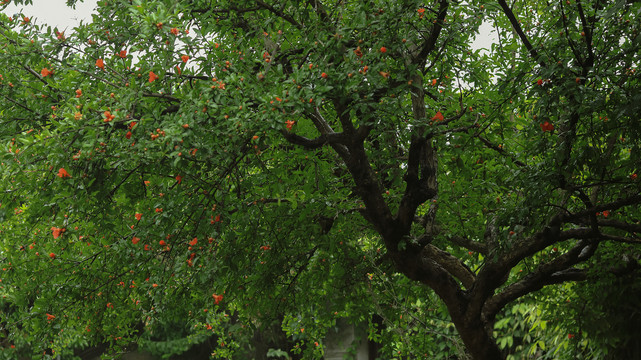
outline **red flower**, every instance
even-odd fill
[[[221,295],[213,294],[212,296],[214,299],[216,305],[218,305],[223,298],[223,295]]]
[[[67,229],[63,228],[59,228],[53,227],[51,228],[52,232],[53,238],[56,239]]]
[[[104,122],[108,122],[112,121],[115,117],[115,115],[112,115],[109,110],[104,112],[105,119],[103,119]]]
[[[103,59],[97,59],[95,65],[99,68],[103,69],[104,71],[104,63]]]
[[[263,250],[264,251],[271,250],[271,247],[267,245],[264,245],[260,247],[262,251]]]
[[[164,240],[160,240],[159,243],[159,245],[164,246],[166,245],[166,242]]]
[[[543,81],[542,79],[538,79],[537,81],[537,85],[541,86],[543,85]]]
[[[293,126],[295,123],[295,121],[291,120],[287,120],[286,122],[286,126],[289,132],[290,131],[291,131]]]
[[[540,124],[540,126],[543,132],[553,131],[555,126],[547,121],[543,122],[545,123]]]
[[[158,75],[157,75],[152,71],[150,71],[149,74],[149,81],[150,83],[158,79],[159,78]]]
[[[182,62],[184,63],[188,62],[188,61],[190,57],[187,55],[182,55],[181,58]]]
[[[141,220],[142,214],[140,213],[135,213],[135,218],[139,221]]]
[[[118,55],[122,58],[126,58],[127,54],[127,51],[125,50],[121,50]]]
[[[60,168],[58,172],[57,176],[61,178],[70,177],[72,176],[63,168]]]
[[[54,254],[53,252],[49,254],[49,256],[51,259],[55,259],[56,257],[55,252]]]
[[[47,312],[46,317],[47,315],[47,320],[50,321],[54,319],[55,319],[56,316],[54,315],[48,314]]]
[[[327,78],[328,76],[324,71],[321,75],[322,78]]]
[[[136,244],[140,241],[140,238],[134,236],[132,239],[132,243],[135,245]]]
[[[156,213],[160,213],[164,210],[161,208],[156,208],[155,211]]]
[[[197,237],[196,237],[192,239],[189,243],[190,246],[195,246],[197,243],[198,242]]]
[[[381,53],[386,53],[387,50],[386,47],[381,47],[380,50]]]
[[[76,98],[78,98],[82,96],[82,90],[80,89],[78,89],[74,92],[76,92]]]
[[[607,210],[606,210],[602,212],[603,215],[606,219],[610,214],[611,213]]]
[[[440,111],[436,113],[431,119],[431,120],[438,121],[443,121],[444,119],[444,117]]]
[[[130,131],[128,131],[125,136],[128,140],[129,139],[132,137],[132,132]]]
[[[43,68],[41,71],[41,75],[44,77],[50,76],[54,73],[53,72],[46,68]]]
[[[177,36],[178,34],[179,36],[179,31],[178,29],[174,27],[175,28],[173,28],[169,31],[173,34]]]
[[[635,173],[634,173],[630,175],[630,179],[634,181],[635,180],[637,179],[638,175]]]
[[[569,333],[568,335],[568,339],[573,339],[575,337],[574,334]]]
[[[179,185],[182,182],[183,176],[179,175],[178,174],[175,178]]]

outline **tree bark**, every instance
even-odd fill
[[[505,359],[496,342],[492,334],[489,334],[485,324],[479,319],[478,321],[463,323],[456,321],[453,321],[467,350],[472,359],[477,360],[501,360]]]

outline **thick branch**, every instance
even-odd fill
[[[510,285],[498,294],[491,297],[485,304],[483,308],[483,313],[487,319],[493,319],[500,310],[508,303],[527,294],[540,289],[544,286],[555,282],[552,281],[565,281],[563,276],[559,274],[589,257],[585,252],[592,254],[597,246],[588,241],[581,241],[567,252],[559,256],[548,263],[540,265],[536,270],[529,274],[519,281]],[[556,273],[556,277],[551,276]]]
[[[458,236],[453,236],[447,239],[457,245],[469,250],[475,251],[482,254],[488,254],[488,249],[486,244],[480,242],[474,241],[470,239]]]
[[[316,107],[312,113],[306,113],[307,117],[311,120],[318,131],[323,135],[329,135],[336,134],[333,129],[322,115],[318,107]],[[338,142],[328,142],[329,145],[344,159],[348,158],[350,155],[349,151],[346,146],[341,144]]]
[[[302,146],[308,149],[316,149],[321,147],[327,144],[340,144],[344,145],[348,143],[349,139],[342,133],[336,133],[322,134],[314,139],[310,139],[287,131],[283,129],[282,133],[286,140],[291,143],[297,145]]]
[[[539,60],[539,55],[532,45],[522,29],[519,22],[516,18],[513,12],[506,2],[505,0],[498,0],[498,2],[507,18],[508,18],[514,30],[517,34],[521,40],[521,41],[527,49],[532,57],[536,61],[543,67],[546,67],[546,65],[540,58]]]
[[[427,139],[425,135],[426,130],[425,126],[417,126],[412,131],[410,146],[408,156],[407,170],[404,179],[407,185],[405,192],[399,206],[396,217],[402,225],[409,228],[413,220],[416,209],[421,204],[437,194],[437,155],[430,139]],[[415,76],[413,79],[414,87],[411,95],[412,101],[412,108],[415,120],[422,121],[426,116],[424,94],[421,77]]]
[[[461,262],[461,260],[445,251],[444,251],[433,245],[429,244],[425,248],[425,253],[456,278],[459,279],[465,288],[469,288],[473,285],[475,278],[474,274],[466,265]]]
[[[573,222],[585,219],[593,215],[598,212],[601,212],[605,210],[609,210],[611,211],[616,210],[625,206],[641,204],[641,194],[637,194],[608,203],[604,204],[600,204],[595,206],[576,213],[569,213],[563,214],[558,216],[558,222]]]
[[[433,26],[430,33],[428,37],[423,44],[420,51],[417,55],[414,61],[416,64],[423,65],[426,60],[428,55],[435,49],[436,43],[440,35],[447,12],[449,5],[449,1],[445,0],[439,0],[439,8],[437,18],[434,22]]]

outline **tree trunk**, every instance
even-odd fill
[[[505,359],[496,342],[491,333],[488,333],[483,323],[479,320],[472,323],[466,323],[462,321],[454,321],[454,323],[465,346],[465,347],[472,359],[477,360],[501,360]]]

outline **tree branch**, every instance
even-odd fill
[[[327,144],[337,144],[346,145],[350,139],[342,133],[336,133],[322,134],[314,139],[310,139],[284,130],[280,133],[282,133],[286,140],[291,143],[297,145],[302,146],[308,149],[316,149],[321,147]]]
[[[439,7],[436,19],[431,30],[430,34],[423,44],[423,45],[419,52],[414,59],[414,63],[421,65],[425,63],[427,56],[434,50],[437,41],[440,35],[447,12],[449,5],[449,1],[445,0],[439,0]]]
[[[295,27],[302,30],[303,26],[299,23],[295,20],[295,19],[270,5],[260,0],[253,0],[260,6],[269,11],[273,14],[285,20],[291,24]]]
[[[512,10],[507,4],[505,0],[498,0],[498,2],[511,24],[514,30],[517,34],[526,48],[529,52],[533,59],[539,63],[539,65],[545,68],[546,64],[539,58],[539,54],[534,48],[525,34],[522,29],[519,22],[516,18]]]
[[[452,243],[462,247],[469,250],[475,251],[482,254],[488,254],[488,249],[486,244],[469,239],[464,237],[458,236],[452,236],[447,239]]]
[[[459,279],[465,288],[470,288],[473,284],[475,279],[475,275],[466,265],[461,262],[461,260],[447,252],[440,249],[434,245],[428,244],[425,248],[425,253],[436,262],[456,278]]]
[[[595,251],[596,246],[589,241],[581,241],[572,248],[572,249],[549,262],[541,265],[531,273],[527,275],[522,279],[508,286],[501,292],[493,296],[487,301],[483,307],[483,313],[487,319],[493,319],[500,310],[508,303],[527,294],[540,289],[544,286],[557,282],[561,282],[565,281],[564,272],[579,262],[589,258],[582,254],[587,250],[592,253]],[[575,276],[574,270],[566,273]],[[552,277],[553,273],[557,276]]]

